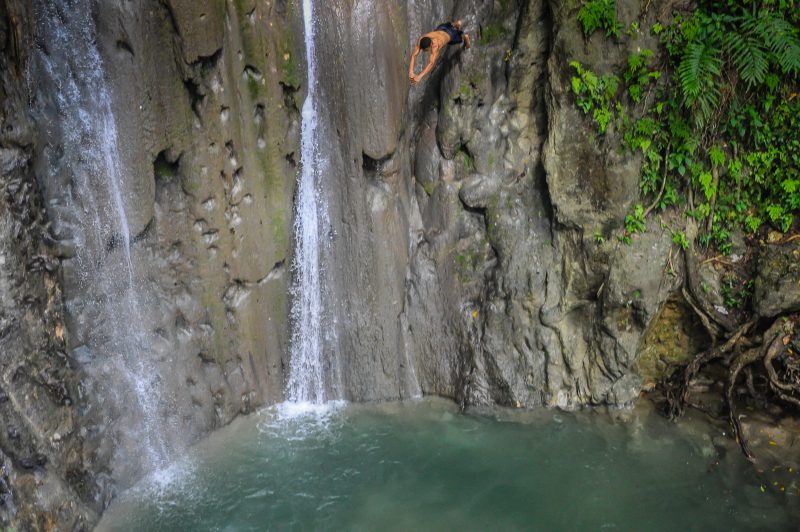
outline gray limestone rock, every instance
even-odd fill
[[[439,150],[436,140],[436,128],[428,125],[423,125],[416,146],[414,153],[414,177],[417,183],[419,183],[430,196],[440,178],[440,165],[442,161],[442,156]]]
[[[33,141],[22,74],[30,34],[23,32],[31,21],[30,5],[10,1],[0,9],[1,28],[10,28],[14,45],[0,53],[0,529],[35,530],[53,528],[67,530],[86,529],[94,523],[103,506],[94,483],[101,470],[86,451],[80,431],[82,410],[88,406],[79,393],[80,378],[66,352],[67,331],[65,325],[60,278],[61,268],[55,256],[41,193],[34,176],[31,159]],[[3,47],[10,41],[2,38]]]
[[[770,318],[782,314],[800,311],[800,241],[795,241],[782,245],[766,245],[758,258],[758,272],[755,279],[754,300],[754,307],[759,316]]]
[[[494,198],[499,190],[501,184],[499,180],[476,174],[465,179],[459,192],[459,198],[467,207],[475,209],[486,209],[491,199]]]

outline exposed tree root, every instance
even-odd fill
[[[688,306],[692,309],[707,332],[711,342],[710,348],[696,355],[692,361],[678,368],[660,384],[666,400],[665,412],[668,417],[675,419],[683,415],[687,407],[697,408],[701,405],[690,397],[692,384],[704,368],[713,362],[728,369],[724,392],[724,399],[735,438],[745,456],[751,460],[756,460],[744,435],[741,423],[737,415],[736,403],[743,395],[761,403],[778,401],[794,407],[800,407],[800,338],[795,338],[795,322],[798,317],[778,317],[765,329],[766,324],[754,318],[742,324],[737,324],[731,315],[711,303],[701,285],[698,258],[692,249],[684,251],[684,285],[681,292]],[[745,378],[744,387],[736,385],[743,373]],[[707,413],[708,408],[699,408]]]
[[[755,324],[755,320],[751,320],[743,325],[732,334],[728,340],[721,345],[712,348],[697,355],[690,363],[674,372],[664,384],[667,406],[666,413],[671,419],[675,419],[683,415],[687,402],[691,382],[697,375],[702,367],[713,361],[724,357],[733,351],[739,343]]]
[[[659,191],[655,199],[647,208],[644,213],[643,217],[646,218],[658,205],[660,203],[663,196],[668,175],[668,161],[670,154],[670,146],[668,145],[664,162],[661,186]]]
[[[745,456],[752,461],[756,459],[749,446],[736,413],[737,382],[743,372],[746,378],[746,393],[758,402],[770,399],[757,390],[754,373],[758,374],[763,382],[768,382],[769,388],[762,386],[774,398],[800,408],[800,355],[792,349],[795,321],[786,317],[778,317],[761,337],[756,336],[758,320],[753,319],[735,329],[724,342],[698,354],[690,363],[678,369],[662,383],[666,399],[666,414],[673,419],[680,417],[688,406],[695,407],[689,396],[691,383],[704,367],[715,360],[728,367],[725,391],[725,401],[728,411],[728,419],[732,427],[736,440]],[[716,331],[716,323],[698,307],[689,303],[708,328]],[[684,289],[684,297],[688,295]]]
[[[753,461],[755,458],[748,446],[742,430],[741,425],[735,411],[734,390],[738,376],[745,367],[756,362],[764,356],[760,349],[748,349],[737,356],[730,367],[726,389],[726,399],[729,415],[729,420],[733,429],[736,440],[742,451],[749,460]]]
[[[687,302],[696,312],[711,336],[713,344],[722,334],[732,332],[737,328],[731,317],[717,309],[706,298],[700,282],[699,263],[694,251],[690,248],[684,251],[685,267],[685,286],[683,290],[683,295]]]
[[[793,377],[793,382],[788,382],[780,377],[775,368],[774,364],[776,357],[790,351],[787,348],[794,330],[794,322],[788,321],[775,333],[774,337],[767,347],[763,362],[769,380],[770,386],[777,396],[788,403],[800,406],[800,376],[793,369],[795,368],[789,368],[790,378]]]
[[[700,320],[709,336],[713,344],[716,344],[718,339],[722,332],[715,322],[710,319],[709,314],[700,309],[695,302],[695,298],[690,295],[686,288],[682,288],[682,294],[686,302],[692,309]]]

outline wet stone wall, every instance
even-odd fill
[[[116,126],[115,146],[120,173],[116,218],[101,208],[100,220],[127,218],[127,226],[82,239],[76,208],[86,204],[78,183],[104,172],[87,171],[93,145],[74,138],[77,109],[59,107],[58,95],[68,79],[78,93],[88,87],[79,55],[43,37],[41,3],[11,0],[0,6],[0,438],[0,527],[88,529],[113,496],[156,465],[141,444],[157,435],[166,461],[212,430],[263,405],[283,400],[287,372],[295,183],[300,163],[300,112],[307,89],[300,3],[294,0],[95,0],[81,13],[97,51]],[[324,340],[324,357],[337,372],[336,395],[354,401],[397,399],[432,393],[466,404],[497,404],[520,407],[631,403],[642,386],[636,362],[644,335],[675,287],[676,278],[664,273],[672,251],[669,231],[653,228],[628,247],[592,236],[618,228],[636,197],[640,160],[618,152],[613,128],[601,141],[572,100],[569,61],[574,58],[600,72],[619,68],[635,47],[656,45],[626,37],[619,42],[581,35],[574,3],[542,0],[445,0],[441,2],[317,1],[320,116],[325,123],[329,169],[319,187],[330,211],[325,250],[326,294],[333,318]],[[419,35],[451,18],[462,18],[475,43],[471,50],[450,47],[440,65],[416,88],[407,83],[407,60]],[[117,363],[113,330],[138,329],[136,348],[150,368],[138,389]],[[617,18],[647,27],[667,11],[619,0]],[[137,313],[120,321],[112,311],[135,285]],[[102,286],[84,273],[105,271],[121,281]],[[130,251],[130,275],[117,276],[123,248]],[[75,2],[51,2],[65,22]],[[98,205],[111,205],[98,186]]]

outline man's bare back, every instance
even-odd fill
[[[442,49],[451,44],[463,44],[466,49],[470,48],[471,44],[470,36],[462,31],[463,23],[459,19],[450,23],[446,23],[439,26],[433,31],[425,34],[420,38],[414,51],[412,54],[409,69],[409,78],[412,85],[414,85],[430,72],[434,67]],[[420,74],[415,74],[415,63],[418,56],[421,51],[425,51],[430,53],[428,64]]]

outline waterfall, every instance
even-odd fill
[[[74,243],[74,254],[64,266],[73,287],[65,304],[82,336],[83,369],[94,378],[94,385],[110,398],[121,420],[117,424],[146,468],[164,466],[168,454],[159,413],[160,402],[159,377],[151,352],[152,334],[147,327],[146,312],[153,312],[142,285],[143,273],[137,274],[131,231],[126,205],[137,205],[126,194],[126,172],[121,161],[117,127],[102,59],[97,44],[97,32],[92,16],[91,0],[35,0],[36,44],[29,80],[36,71],[38,95],[32,105],[33,113],[52,140],[43,148],[50,175],[45,182],[62,184],[62,190],[50,191],[50,204],[57,208],[57,232],[60,239]]]
[[[327,217],[326,209],[319,190],[319,182],[325,163],[320,144],[320,120],[319,116],[314,11],[313,0],[303,0],[303,11],[305,46],[308,73],[307,92],[302,111],[301,142],[301,169],[298,179],[298,189],[295,210],[295,254],[293,266],[294,275],[290,372],[287,387],[287,396],[290,402],[324,403],[328,398],[326,393],[323,356],[323,274],[321,260],[322,242],[320,236]]]

